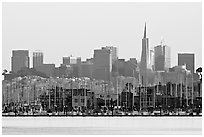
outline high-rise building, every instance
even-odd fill
[[[92,78],[93,64],[93,63],[85,61],[86,62],[82,62],[80,66],[80,74],[79,72],[80,76],[81,77],[87,77]]]
[[[81,57],[75,57],[71,55],[72,56],[67,57],[63,57],[63,65],[70,65],[71,67],[71,74],[69,74],[73,77],[80,77],[80,69],[81,61]]]
[[[151,68],[149,56],[149,40],[146,36],[146,24],[145,22],[144,35],[144,36],[142,40],[142,52],[141,56],[140,69],[140,79],[142,80],[142,84],[147,84],[147,72],[149,68],[151,71]]]
[[[165,67],[164,65],[165,69],[169,69],[171,66],[171,56],[170,47],[165,45],[163,48],[164,48],[163,51],[164,49],[165,63]]]
[[[154,50],[151,49],[150,52],[150,65],[153,71],[154,69]]]
[[[117,68],[118,66],[118,75],[121,76],[125,76],[125,66],[126,64],[125,59],[118,59]]]
[[[72,56],[70,56],[70,64],[77,64],[77,58]]]
[[[16,73],[17,72],[23,68],[25,67],[29,68],[29,51],[27,50],[13,50],[12,52],[12,56],[11,61],[12,59],[12,65],[11,63],[12,67],[12,72]]]
[[[36,51],[34,52],[33,53],[33,68],[37,68],[35,67],[39,66],[43,64],[43,53],[40,51]]]
[[[109,46],[105,46],[107,47],[103,47],[100,49],[109,49],[111,52],[112,63],[114,63],[118,58],[118,51],[117,47]]]
[[[155,55],[154,60],[154,70],[157,71],[163,71],[170,68],[171,67],[170,64],[171,66],[170,62],[171,64],[170,59],[170,47],[167,46],[162,44],[161,42],[161,45],[159,45],[155,47],[154,48],[154,57]]]
[[[179,53],[178,56],[178,66],[185,65],[186,65],[187,70],[190,70],[192,74],[193,72],[194,74],[194,54],[190,53]]]
[[[105,46],[107,47],[103,47],[100,49],[106,49],[110,50],[111,54],[112,62],[112,70],[111,75],[114,77],[118,75],[118,51],[117,47],[109,46]]]
[[[81,57],[75,57],[71,55],[72,56],[67,57],[63,57],[63,64],[66,65],[77,64],[81,62]]]
[[[112,64],[111,51],[108,49],[98,49],[94,50],[93,67],[93,78],[99,80],[111,81],[110,80],[112,68]]]
[[[63,57],[63,65],[70,65],[70,57]]]
[[[77,57],[76,59],[76,63],[79,64],[81,64],[82,60],[81,62],[81,57]]]
[[[130,58],[129,60],[125,62],[124,68],[125,74],[124,76],[129,77],[135,77],[136,75],[137,62],[136,58]]]

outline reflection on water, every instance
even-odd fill
[[[3,126],[2,131],[3,135],[48,135],[46,134],[55,135],[89,135],[87,134],[96,135],[127,135],[125,134],[134,135],[143,134],[147,135],[156,134],[163,134],[176,135],[182,134],[197,135],[201,134],[201,128],[199,129],[166,129],[162,128],[158,129],[151,128],[147,129],[148,128],[132,129],[134,128],[130,129],[122,128],[124,129],[118,128],[107,128],[103,127],[99,128],[100,127],[95,128],[91,127],[90,128],[86,128],[82,127],[83,128],[77,127],[72,128],[70,127],[52,127],[36,128],[38,127],[33,128],[13,127],[8,127],[4,128]]]
[[[81,118],[38,118],[34,117],[32,118],[2,118],[2,131],[3,135],[25,135],[23,134],[30,135],[89,135],[87,134],[96,135],[117,135],[136,134],[134,135],[143,134],[147,135],[156,134],[163,134],[176,135],[174,134],[181,135],[179,134],[191,135],[202,134],[202,118],[142,118],[144,117],[138,118]]]

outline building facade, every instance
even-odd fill
[[[154,50],[152,48],[150,51],[150,65],[152,69],[153,71],[154,69]]]
[[[154,58],[154,65],[155,63],[154,68],[154,70],[157,71],[163,71],[168,69],[168,67],[169,69],[171,64],[170,59],[170,47],[169,47],[165,45],[161,44],[162,45],[159,45],[155,47],[154,48],[155,57]]]
[[[12,72],[16,73],[20,70],[25,67],[29,68],[29,62],[30,64],[29,59],[29,51],[27,50],[13,50],[12,53],[12,59],[11,57],[12,62],[11,67],[12,65]]]
[[[109,46],[105,46],[107,47],[103,47],[100,49],[107,49],[111,51],[112,64],[113,63],[116,61],[117,61],[118,57],[118,51],[117,47]]]
[[[110,81],[111,74],[112,68],[112,64],[111,51],[108,49],[96,49],[98,50],[94,50],[93,68],[93,78],[97,80],[101,80]]]
[[[194,68],[195,68],[194,64],[195,66],[194,61],[194,54],[188,53],[179,53],[178,56],[178,66],[185,65],[186,65],[186,68],[192,72],[190,73],[194,73],[195,72]]]
[[[55,72],[55,64],[42,64],[44,65],[36,66],[36,70],[40,72],[44,73],[49,77],[53,77]]]
[[[85,77],[92,78],[93,76],[92,77],[93,71],[93,63],[89,62],[82,62],[80,66],[80,74],[79,72],[80,76],[81,77]]]
[[[34,52],[33,53],[33,68],[37,68],[35,67],[39,66],[43,64],[43,53],[40,51],[36,51]]]
[[[71,55],[72,56],[64,57],[63,58],[63,64],[66,65],[77,64],[81,63],[81,57],[74,57]]]
[[[149,55],[149,40],[146,36],[146,24],[145,22],[144,36],[142,40],[142,52],[141,56],[140,69],[140,78],[142,82],[142,84],[146,85],[147,83],[147,81],[148,77],[147,79],[148,74],[147,74],[149,69],[151,70]]]

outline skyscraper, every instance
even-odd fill
[[[141,56],[140,69],[140,79],[142,80],[142,84],[147,84],[147,70],[150,69],[151,69],[150,61],[149,56],[149,40],[146,36],[146,24],[145,22],[144,35],[144,36],[142,40],[142,52]]]
[[[180,66],[186,64],[187,71],[188,70],[190,70],[192,74],[193,72],[194,74],[194,54],[192,53],[179,53],[178,56],[178,66]]]
[[[80,73],[81,61],[81,57],[75,57],[71,55],[67,57],[63,57],[63,65],[70,65],[71,67],[71,76],[74,77],[80,77]]]
[[[111,81],[110,80],[110,79],[112,68],[112,64],[111,51],[108,49],[98,49],[94,50],[93,67],[93,78],[99,80]]]
[[[70,65],[70,57],[63,57],[63,64],[66,65]]]
[[[12,72],[16,73],[17,72],[23,68],[25,67],[29,68],[29,51],[27,50],[13,50],[12,53],[12,59],[11,57],[12,61],[12,65],[11,63],[12,67]]]
[[[150,51],[150,65],[152,69],[153,71],[154,69],[154,50],[152,48]]]
[[[109,46],[105,46],[107,47],[103,47],[100,49],[109,49],[111,52],[112,63],[116,61],[118,58],[118,51],[117,47]]]
[[[105,46],[107,47],[103,47],[100,49],[106,49],[110,50],[111,54],[112,62],[112,72],[111,72],[113,77],[118,74],[118,51],[117,47],[109,46]]]
[[[87,77],[92,78],[92,77],[93,63],[88,61],[83,61],[85,62],[81,62],[80,71],[79,75],[80,73],[80,77]]]
[[[163,48],[165,59],[165,64],[164,68],[167,69],[171,67],[171,56],[170,52],[171,54],[170,47],[165,45]]]
[[[33,68],[37,68],[35,67],[39,66],[43,64],[43,53],[40,51],[36,51],[34,52],[33,53]]]
[[[165,45],[163,45],[162,41],[161,44],[155,47],[154,48],[154,56],[155,54],[154,62],[155,66],[154,64],[154,70],[157,71],[163,71],[169,68],[170,68],[171,63],[170,60],[170,47],[169,47]]]
[[[79,57],[74,57],[71,55],[72,56],[64,57],[63,58],[63,64],[66,65],[76,64],[80,62],[81,62],[81,58]]]

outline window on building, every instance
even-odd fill
[[[75,99],[75,103],[79,102],[78,101],[78,99]]]
[[[77,96],[77,91],[73,91],[73,96]]]
[[[84,91],[81,91],[81,96],[84,96]]]

